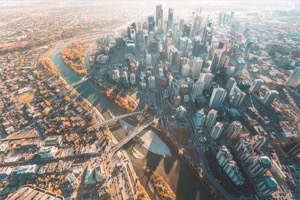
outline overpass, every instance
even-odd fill
[[[158,119],[156,117],[152,117],[152,118],[148,120],[143,124],[134,130],[132,131],[125,137],[114,146],[110,150],[113,155],[116,151],[117,151],[123,146],[127,143],[142,131],[152,124],[156,120]]]
[[[138,112],[134,112],[127,114],[126,114],[119,116],[113,118],[97,124],[87,128],[88,131],[94,129],[98,128],[105,125],[106,124],[116,121],[123,118],[139,114],[141,114],[144,112],[140,111],[136,111]]]
[[[89,79],[89,77],[88,76],[84,76],[84,77],[79,80],[79,81],[72,84],[72,85],[70,86],[75,87],[84,83],[88,81]]]

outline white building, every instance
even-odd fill
[[[202,70],[203,61],[202,58],[198,57],[194,57],[193,62],[192,68],[191,70],[192,76],[194,79],[198,79],[200,76],[200,74]]]
[[[179,106],[176,110],[176,117],[180,118],[180,119],[184,118],[186,111],[186,110],[183,106]]]
[[[226,96],[226,91],[222,88],[216,88],[214,89],[209,102],[209,107],[212,108],[219,108],[223,102]]]
[[[194,102],[197,96],[201,96],[203,93],[204,88],[204,84],[205,84],[203,80],[199,79],[198,80],[193,86],[193,90],[192,95]]]
[[[38,155],[41,156],[39,157],[43,159],[46,158],[54,158],[56,153],[58,149],[57,147],[53,146],[48,146],[46,147],[42,147],[39,152]]]
[[[241,131],[243,127],[241,123],[238,121],[233,121],[230,125],[227,130],[227,136],[231,139],[237,139],[240,135]]]
[[[216,120],[218,116],[218,114],[216,110],[212,109],[208,112],[207,118],[205,123],[206,127],[210,128],[214,126],[216,122]]]
[[[217,122],[213,127],[211,131],[211,137],[216,140],[217,139],[220,137],[224,127],[223,128],[223,123],[219,122]]]
[[[155,89],[155,77],[153,76],[149,76],[148,79],[148,85],[149,89]]]
[[[187,64],[186,64],[182,66],[181,75],[184,76],[189,76],[190,71],[191,67]]]
[[[205,121],[206,116],[205,118],[205,114],[203,110],[202,108],[202,110],[198,110],[195,115],[193,119],[193,122],[196,129],[202,129],[203,126]]]

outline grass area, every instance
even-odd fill
[[[19,102],[23,104],[28,103],[32,101],[34,97],[34,93],[32,92],[27,92],[25,93],[24,93],[18,96],[17,98]]]

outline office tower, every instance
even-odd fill
[[[227,130],[227,136],[231,139],[236,139],[240,136],[242,128],[243,128],[242,124],[238,121],[233,121],[230,125]]]
[[[251,145],[252,145],[254,151],[260,151],[262,147],[266,142],[266,138],[263,136],[259,135],[255,135],[252,139],[251,141]]]
[[[192,96],[194,101],[195,101],[197,96],[201,96],[203,94],[204,86],[205,83],[204,82],[202,79],[198,79],[197,81],[193,86]]]
[[[155,23],[154,18],[155,17],[151,15],[149,16],[148,17],[148,28],[149,32],[152,31],[154,31]]]
[[[183,32],[184,24],[184,19],[180,19],[179,24],[179,28],[180,32]]]
[[[285,151],[289,158],[295,157],[299,154],[300,150],[300,138],[298,137],[294,137],[290,138],[288,142],[283,146],[283,150]]]
[[[218,108],[223,107],[223,100],[225,99],[226,95],[226,91],[222,88],[215,88],[212,93],[209,103],[209,107],[212,108]]]
[[[196,129],[201,129],[203,127],[205,120],[206,116],[205,118],[205,114],[203,110],[202,108],[202,110],[198,110],[195,115],[193,119],[193,122]]]
[[[114,82],[118,83],[120,78],[120,73],[118,69],[114,69],[112,72],[111,76],[113,81],[116,81]]]
[[[219,122],[217,122],[213,127],[211,131],[211,138],[215,139],[215,140],[219,138],[220,137],[223,130],[223,123]]]
[[[234,90],[236,87],[237,82],[236,82],[234,78],[229,78],[229,80],[228,80],[226,85],[225,88],[229,96],[233,94]]]
[[[130,83],[131,85],[135,85],[136,81],[136,77],[135,73],[131,73],[130,76]]]
[[[159,26],[163,27],[163,12],[162,5],[156,5],[156,26],[159,27]]]
[[[183,29],[183,37],[185,37],[189,38],[191,34],[191,28],[192,28],[190,23],[185,23]]]
[[[193,62],[193,66],[191,70],[192,76],[195,79],[199,79],[202,68],[203,60],[199,57],[194,57]]]
[[[206,46],[207,46],[211,45],[212,39],[212,31],[213,33],[212,26],[212,22],[210,21],[204,28],[202,36],[202,43]]]
[[[214,73],[218,72],[218,71],[220,67],[219,63],[221,58],[224,51],[225,50],[220,49],[216,49],[214,53],[214,55],[212,59],[212,63],[210,69],[211,67],[211,72]]]
[[[128,75],[126,71],[123,71],[122,77],[122,81],[124,86],[128,86],[129,84],[128,79]]]
[[[176,110],[176,117],[180,119],[183,119],[186,113],[186,109],[182,106],[179,106]]]
[[[176,59],[177,61],[177,57],[178,49],[176,47],[172,46],[171,45],[169,52],[169,61],[173,67],[177,62]]]
[[[274,100],[275,100],[279,93],[275,90],[270,90],[269,92],[268,90],[262,100],[263,104],[267,105],[271,105]]]
[[[203,20],[201,16],[199,15],[198,15],[194,18],[193,29],[193,33],[194,31],[193,35],[196,34],[194,35],[198,35],[201,27],[202,26],[202,22]]]
[[[246,44],[245,50],[244,51],[244,55],[247,56],[248,56],[252,46],[253,46],[253,43],[251,39],[247,39]]]
[[[297,67],[296,67],[292,74],[291,74],[285,84],[286,86],[291,87],[292,87],[299,81],[300,77],[300,66],[299,66]]]
[[[219,14],[219,20],[218,21],[219,25],[222,25],[223,23],[223,14],[225,13],[221,12]]]
[[[240,89],[236,89],[233,95],[232,97],[231,95],[230,102],[233,107],[240,107],[244,101],[246,96],[246,93],[241,91]]]
[[[204,90],[208,90],[210,87],[210,85],[214,77],[214,75],[210,73],[201,73],[200,76],[199,80],[200,79],[204,80]]]
[[[203,46],[201,42],[201,40],[199,36],[194,36],[193,41],[193,45],[192,52],[194,56],[198,57],[200,54],[200,52]]]
[[[230,61],[230,57],[224,53],[223,53],[219,63],[220,68],[226,68],[228,65]]]
[[[243,58],[241,57],[239,57],[236,61],[235,69],[233,74],[235,78],[236,77],[240,77],[242,74],[244,67],[246,66]]]
[[[174,10],[173,8],[169,8],[168,12],[168,16],[167,29],[168,31],[172,30],[173,26],[173,22]]]
[[[255,79],[251,86],[249,90],[251,93],[256,93],[256,92],[258,93],[259,92],[261,88],[264,83],[265,82],[261,79]]]
[[[218,114],[216,110],[212,109],[208,112],[207,118],[205,123],[206,127],[210,128],[214,126],[216,122],[216,120],[218,116]]]
[[[190,71],[191,67],[190,68],[189,64],[185,64],[182,68],[181,73],[182,76],[189,76]]]
[[[273,193],[278,190],[278,184],[273,177],[268,176],[264,176],[257,182],[256,186],[258,193],[263,196],[267,196],[272,194]]]
[[[230,162],[225,165],[224,170],[225,172],[234,183],[234,184],[239,186],[242,185],[243,185],[245,179],[244,178],[242,174],[239,169],[239,168],[234,160],[231,160]]]
[[[148,79],[148,85],[149,89],[155,89],[155,77],[153,76],[149,76]]]
[[[226,164],[230,162],[233,158],[233,157],[229,150],[226,146],[222,146],[219,150],[216,156],[216,158],[218,162],[218,163],[221,167],[225,167]]]
[[[269,157],[265,156],[257,156],[252,163],[248,166],[248,170],[251,175],[253,178],[259,176],[263,175],[268,169],[271,169],[271,163],[272,163]]]

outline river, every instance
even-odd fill
[[[137,144],[133,140],[124,146],[130,158],[136,172],[142,184],[146,189],[151,199],[155,199],[150,190],[148,184],[148,180],[144,173],[145,166],[147,166],[155,170],[164,177],[176,195],[178,200],[192,200],[199,199],[208,200],[212,199],[209,193],[201,182],[197,180],[193,173],[188,168],[179,158],[170,145],[157,133],[156,140],[162,140],[159,142],[153,142],[153,144],[161,144],[162,141],[171,151],[171,155],[165,156],[152,153],[143,147]],[[102,113],[108,110],[108,109],[117,115],[123,114],[121,110],[104,96],[101,90],[92,81],[88,81],[83,84],[75,88],[79,94],[91,103]],[[64,44],[55,51],[50,57],[61,75],[70,85],[80,80],[82,76],[78,75],[72,70],[61,60],[60,55],[61,49],[67,44]],[[118,123],[115,126],[111,128],[113,135],[119,140],[125,136],[125,130]],[[131,149],[132,145],[146,157],[142,159],[138,159],[133,156]],[[92,43],[89,47],[88,53],[85,61],[88,70],[90,70],[89,56],[95,43]]]

